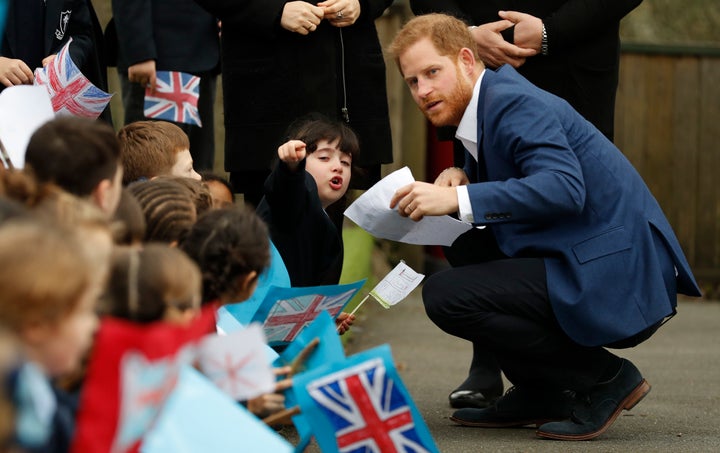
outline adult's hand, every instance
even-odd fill
[[[287,30],[293,32],[303,35],[307,35],[316,30],[324,15],[323,9],[319,7],[303,1],[292,1],[285,4],[281,18],[281,26]]]
[[[514,32],[514,44],[524,49],[532,49],[537,53],[541,51],[542,35],[542,28],[543,24],[540,18],[524,13],[513,11],[500,11],[499,15],[501,18],[511,22],[515,25]]]
[[[462,168],[456,167],[451,167],[445,169],[439,174],[434,183],[436,185],[446,187],[455,187],[461,185],[466,185],[470,182],[465,172]]]
[[[361,8],[359,0],[328,0],[318,3],[319,7],[323,8],[324,12],[324,18],[328,20],[334,27],[345,27],[354,24],[360,16],[361,12]]]
[[[138,83],[144,86],[149,86],[153,92],[156,86],[156,64],[155,60],[147,60],[135,64],[128,67],[128,78],[130,82]]]
[[[419,221],[425,216],[436,216],[450,214],[458,211],[458,202],[456,189],[453,187],[442,187],[437,185],[416,181],[397,190],[390,202],[390,209],[397,207],[399,214],[404,217],[408,217],[415,221]]]
[[[7,87],[26,84],[32,84],[33,80],[33,72],[22,60],[16,59],[12,59],[4,57],[0,57],[0,83]]]
[[[531,49],[524,49],[514,44],[506,42],[501,34],[502,31],[514,25],[514,23],[508,20],[503,20],[492,22],[478,26],[472,29],[471,33],[477,45],[478,52],[481,60],[489,67],[496,68],[504,64],[509,64],[516,68],[524,64],[526,58],[536,55],[538,51]]]

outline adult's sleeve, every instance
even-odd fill
[[[616,27],[620,20],[640,4],[643,0],[569,0],[557,10],[546,17],[541,17],[546,28],[548,36],[548,42],[550,49],[563,49],[575,46],[582,42],[595,37],[599,33]]]
[[[276,33],[279,29],[282,12],[287,1],[283,0],[194,0],[204,9],[222,21],[224,27],[233,27],[240,26],[248,33],[254,33],[259,37]]]
[[[83,67],[90,58],[93,51],[93,27],[88,7],[86,2],[91,0],[78,0],[74,2],[66,34],[73,38],[70,47],[70,54],[73,61],[78,67]]]
[[[157,51],[153,35],[153,26],[151,0],[112,0],[112,10],[116,28],[120,52],[124,57],[129,66],[143,61],[157,59]]]

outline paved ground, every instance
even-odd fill
[[[445,334],[426,319],[418,288],[408,299],[387,311],[369,301],[359,312],[361,317],[353,328],[353,335],[348,347],[350,353],[387,343],[391,345],[395,361],[441,452],[446,453],[460,453],[481,451],[512,452],[697,452],[720,451],[720,330],[720,302],[681,302],[678,315],[648,341],[634,349],[620,352],[635,363],[653,387],[651,393],[630,412],[624,412],[606,433],[595,441],[579,442],[561,442],[537,439],[533,429],[484,429],[458,427],[448,420],[452,410],[447,403],[447,393],[464,379],[470,359],[471,349],[468,343]]]

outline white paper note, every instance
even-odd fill
[[[409,218],[400,216],[396,209],[390,209],[390,202],[395,192],[400,188],[415,181],[409,167],[404,167],[387,176],[370,188],[348,207],[344,214],[351,220],[375,237],[411,244],[424,245],[441,245],[450,246],[458,236],[472,228],[470,224],[464,223],[447,215],[441,216],[426,216],[421,220],[417,222]]]

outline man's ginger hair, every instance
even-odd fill
[[[471,50],[476,61],[480,61],[476,44],[466,24],[457,18],[443,14],[433,13],[414,17],[404,25],[394,38],[387,51],[394,59],[400,69],[399,59],[411,46],[426,38],[430,40],[439,54],[455,59],[463,47]]]
[[[123,186],[143,178],[150,178],[161,175],[169,174],[176,161],[176,153],[189,149],[189,140],[187,134],[175,124],[164,121],[136,121],[127,125],[120,130],[117,135],[120,145],[120,154],[124,169]]]

